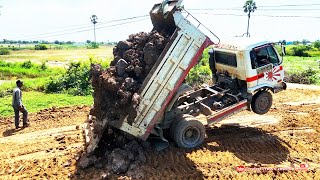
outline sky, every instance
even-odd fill
[[[93,40],[93,25],[90,20],[90,16],[94,14],[98,16],[98,20],[96,34],[98,42],[114,42],[126,39],[131,34],[143,31],[148,32],[152,30],[152,24],[149,17],[136,18],[124,21],[113,21],[116,20],[130,18],[140,16],[147,15],[155,3],[159,3],[159,0],[64,0],[0,0],[0,34],[0,40],[4,39],[17,40],[45,40],[52,41],[57,40],[82,42],[88,40]],[[306,39],[312,41],[320,39],[320,2],[317,0],[307,0],[303,1],[297,0],[255,0],[258,9],[252,15],[250,22],[250,36],[274,41],[283,40],[289,41]],[[222,39],[242,35],[246,32],[247,24],[247,17],[242,8],[246,0],[225,0],[221,1],[205,0],[184,0],[184,7],[208,28]],[[286,5],[300,5],[298,6],[284,6]]]

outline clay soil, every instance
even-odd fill
[[[250,112],[245,111],[221,123],[217,126],[207,130],[207,138],[205,143],[199,148],[188,150],[176,148],[173,142],[169,148],[160,152],[153,150],[145,151],[146,163],[140,165],[138,170],[124,174],[113,174],[104,167],[90,167],[83,170],[77,166],[77,162],[84,149],[84,141],[81,126],[90,111],[90,107],[72,107],[48,109],[30,115],[31,126],[24,129],[14,130],[13,118],[0,118],[0,179],[100,179],[104,178],[119,179],[232,179],[320,179],[320,90],[289,89],[274,96],[274,104],[270,112],[264,116],[257,116]],[[238,173],[235,168],[241,165],[247,167],[263,167],[267,168],[280,167],[286,168],[299,166],[306,163],[309,167],[309,171],[269,171],[265,172],[251,171]]]

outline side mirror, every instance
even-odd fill
[[[282,45],[281,46],[282,52],[282,56],[285,56],[286,54],[286,47]]]

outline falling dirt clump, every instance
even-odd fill
[[[139,103],[140,99],[138,92],[143,82],[156,62],[161,53],[164,49],[169,40],[169,35],[163,34],[156,31],[149,32],[151,33],[142,32],[130,35],[128,39],[124,41],[120,41],[113,50],[114,59],[111,63],[109,68],[103,70],[100,64],[93,64],[91,67],[90,76],[92,81],[92,85],[94,89],[94,105],[90,112],[91,115],[95,116],[96,121],[101,121],[106,118],[110,121],[116,121],[123,120],[126,116],[130,125],[137,114],[135,110]],[[102,128],[97,128],[101,130]]]

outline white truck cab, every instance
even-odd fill
[[[284,77],[284,72],[282,64],[282,58],[274,47],[274,43],[267,41],[261,41],[250,38],[236,38],[226,41],[214,46],[213,51],[210,52],[210,67],[213,73],[213,81],[229,89],[239,90],[251,103],[251,107],[253,111],[259,114],[267,113],[272,104],[272,97],[268,91],[269,90],[276,93],[282,90],[286,89],[286,85],[283,81]],[[264,104],[265,107],[256,107],[260,105]],[[258,99],[258,100],[264,102],[253,102]],[[263,97],[258,98],[262,93]]]

